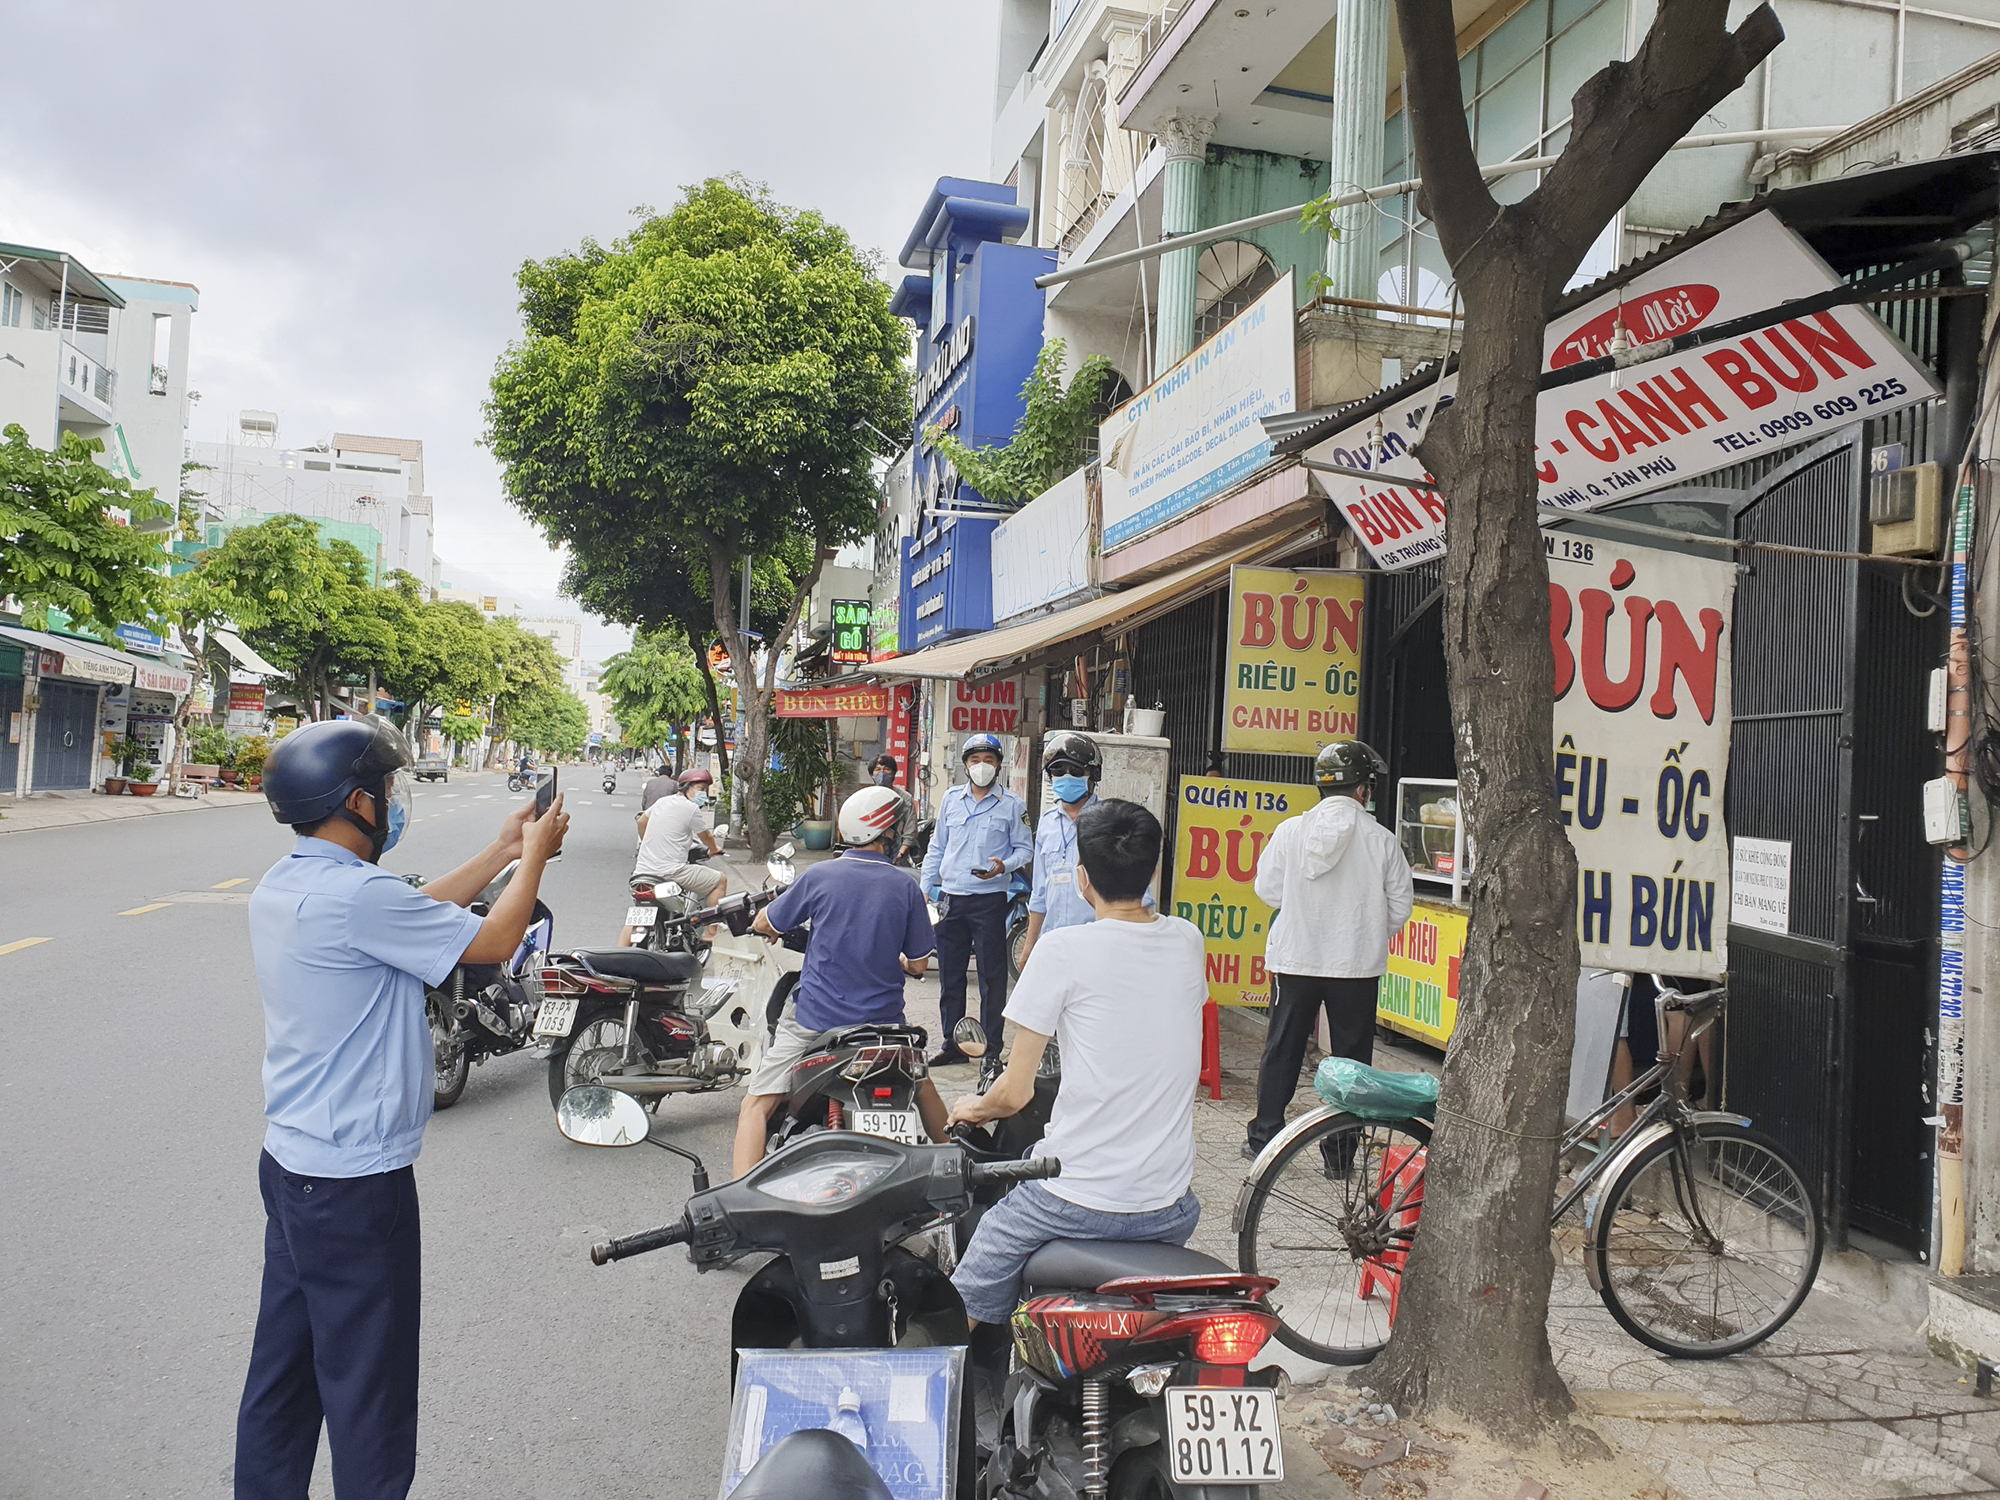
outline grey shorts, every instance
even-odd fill
[[[662,873],[649,875],[634,874],[630,880],[634,887],[642,885],[655,886],[670,881],[678,885],[684,892],[705,903],[723,880],[723,872],[712,865],[688,863],[673,867]]]
[[[775,1039],[767,1043],[745,1086],[748,1095],[782,1095],[789,1092],[789,1078],[796,1063],[819,1048],[830,1033],[812,1031],[797,1023],[794,1006],[787,1001],[777,1024]]]

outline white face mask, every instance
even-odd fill
[[[992,785],[998,774],[997,766],[984,762],[979,762],[970,766],[968,774],[973,784],[983,789]]]

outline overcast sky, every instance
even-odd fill
[[[513,275],[520,261],[625,232],[634,205],[670,206],[684,184],[735,169],[769,184],[781,201],[821,209],[890,262],[939,175],[987,175],[995,21],[994,0],[577,0],[532,5],[521,0],[346,0],[340,5],[144,0],[10,0],[1,43],[10,62],[0,129],[0,239],[70,251],[94,271],[191,282],[201,289],[192,348],[193,438],[225,441],[244,407],[277,410],[288,447],[346,431],[422,438],[446,579],[552,603],[560,561],[502,496],[497,468],[479,443],[481,403],[496,356],[519,329]],[[619,634],[592,628],[589,655],[615,650]]]

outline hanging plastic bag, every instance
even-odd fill
[[[1422,1072],[1386,1072],[1345,1057],[1325,1057],[1314,1075],[1314,1089],[1330,1107],[1370,1120],[1396,1120],[1412,1117],[1433,1118],[1439,1092],[1438,1078]]]

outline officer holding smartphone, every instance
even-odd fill
[[[503,963],[527,932],[546,862],[559,850],[568,821],[554,792],[509,814],[492,845],[419,891],[378,865],[409,823],[411,757],[401,734],[385,722],[352,719],[308,724],[279,741],[266,765],[263,790],[275,817],[298,835],[294,848],[265,874],[249,903],[251,942],[264,1003],[266,1134],[258,1174],[267,1217],[261,1302],[238,1422],[234,1486],[236,1500],[305,1500],[324,1421],[339,1500],[402,1500],[413,1482],[416,1456],[420,1249],[414,1163],[432,1107],[434,1063],[423,988],[443,982],[460,962]],[[518,872],[484,919],[465,909],[516,858]]]

